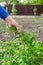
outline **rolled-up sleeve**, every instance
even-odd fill
[[[0,19],[1,17],[4,21],[6,17],[7,18],[9,15],[7,11],[6,13],[6,11],[1,5],[0,8]]]

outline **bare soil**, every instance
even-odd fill
[[[13,18],[22,26],[23,32],[24,30],[27,34],[30,30],[34,33],[35,33],[36,36],[38,41],[43,41],[43,16],[13,16]],[[10,40],[14,39],[15,35],[10,31],[7,29],[7,25],[6,22],[0,19],[0,40],[4,42]]]

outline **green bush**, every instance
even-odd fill
[[[22,31],[19,35],[19,37],[15,38],[14,41],[10,41],[4,42],[4,43],[0,41],[0,65],[43,65],[43,42],[37,42],[35,37],[31,31],[29,34],[27,34],[23,32]],[[14,30],[12,27],[12,29],[10,28],[11,31]],[[14,32],[15,31],[13,31],[13,32]]]

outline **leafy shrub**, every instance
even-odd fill
[[[31,31],[29,34],[27,34],[23,32],[22,32],[20,33],[18,38],[14,39],[14,41],[9,41],[2,43],[4,42],[0,42],[0,65],[43,65],[43,42],[37,42],[35,37]],[[11,29],[9,30],[14,30],[15,29]],[[14,32],[15,31],[13,31],[13,32]]]

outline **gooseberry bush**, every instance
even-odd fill
[[[21,32],[19,35],[19,37],[17,37],[12,41],[8,41],[4,42],[0,41],[0,65],[43,65],[43,42],[38,42],[35,37],[35,35],[31,32],[30,31],[27,35],[25,32]],[[13,32],[17,34],[18,34],[16,28],[12,27],[8,28]]]

